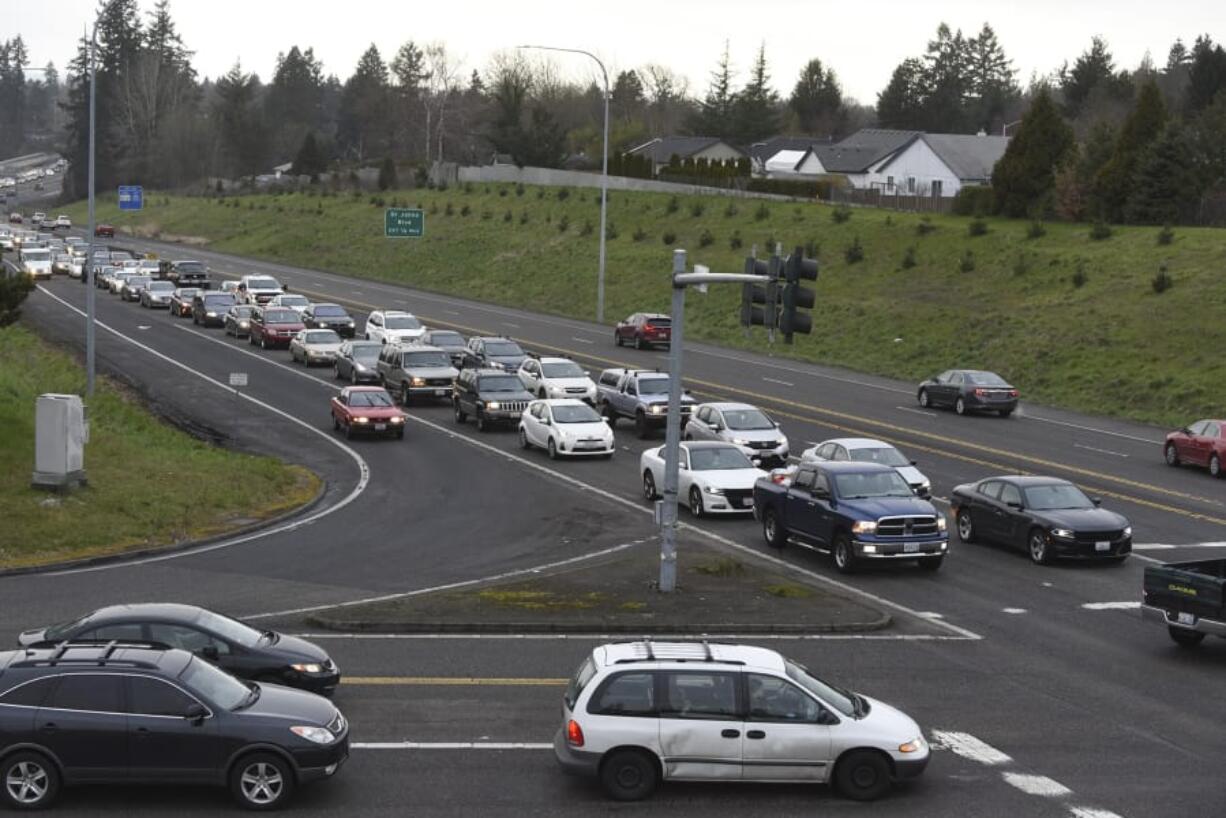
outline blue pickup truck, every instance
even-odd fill
[[[760,478],[754,486],[754,515],[762,524],[766,544],[779,550],[790,538],[830,552],[839,571],[848,574],[860,565],[875,560],[916,560],[921,568],[934,571],[940,567],[949,548],[945,517],[929,502],[917,496],[894,468],[875,463],[846,461],[838,462],[802,463],[790,479]]]

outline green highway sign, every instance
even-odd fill
[[[385,211],[385,238],[419,238],[424,236],[424,211],[420,209],[390,208]]]

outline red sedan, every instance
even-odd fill
[[[398,408],[388,392],[383,387],[363,386],[345,387],[338,396],[331,399],[331,414],[334,429],[344,431],[346,437],[350,438],[359,433],[394,436],[398,439],[403,439],[406,415]]]
[[[1218,420],[1200,420],[1180,430],[1167,435],[1164,450],[1165,459],[1168,465],[1175,466],[1186,464],[1207,467],[1212,476],[1220,478],[1223,474],[1223,463],[1226,459],[1226,421]]]
[[[617,324],[615,331],[615,345],[620,346],[630,342],[636,349],[650,348],[660,344],[669,345],[671,335],[671,318],[665,314],[637,313],[631,315]]]
[[[250,317],[249,342],[264,349],[275,347],[288,347],[295,334],[304,329],[304,325],[298,312],[290,308],[273,307],[257,308]]]
[[[115,234],[115,230],[113,226],[108,224],[96,224],[94,233],[95,237],[101,237],[114,238]]]

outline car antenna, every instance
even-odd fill
[[[654,662],[655,658],[651,643],[650,637],[645,635],[643,639],[648,660]]]
[[[701,643],[705,651],[706,661],[711,662],[716,661],[712,650],[707,638],[702,638]]]

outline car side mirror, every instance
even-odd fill
[[[1010,508],[1018,510],[1022,510],[1024,507],[1022,503],[1014,501],[1010,501],[1005,504]]]
[[[1183,427],[1180,431],[1180,433],[1185,435],[1189,435],[1191,434],[1190,429],[1189,427]]]
[[[818,714],[816,721],[817,724],[825,726],[832,726],[840,723],[837,717],[832,713],[824,708],[820,708]]]
[[[283,284],[281,287],[282,291],[286,293],[290,292],[290,289],[288,285]]]
[[[1097,496],[1090,499],[1095,507],[1100,507],[1102,504],[1102,498]]]
[[[549,426],[551,425],[551,421],[549,419],[545,418],[541,418],[541,421],[542,425]]]
[[[202,722],[207,715],[208,712],[204,706],[198,702],[192,702],[186,709],[184,713],[184,718],[189,721],[196,723]]]
[[[219,658],[219,651],[215,645],[207,645],[198,652],[200,656],[210,661],[217,661]]]
[[[917,465],[917,461],[913,460],[912,460],[910,461],[909,462],[912,467],[918,466]]]

